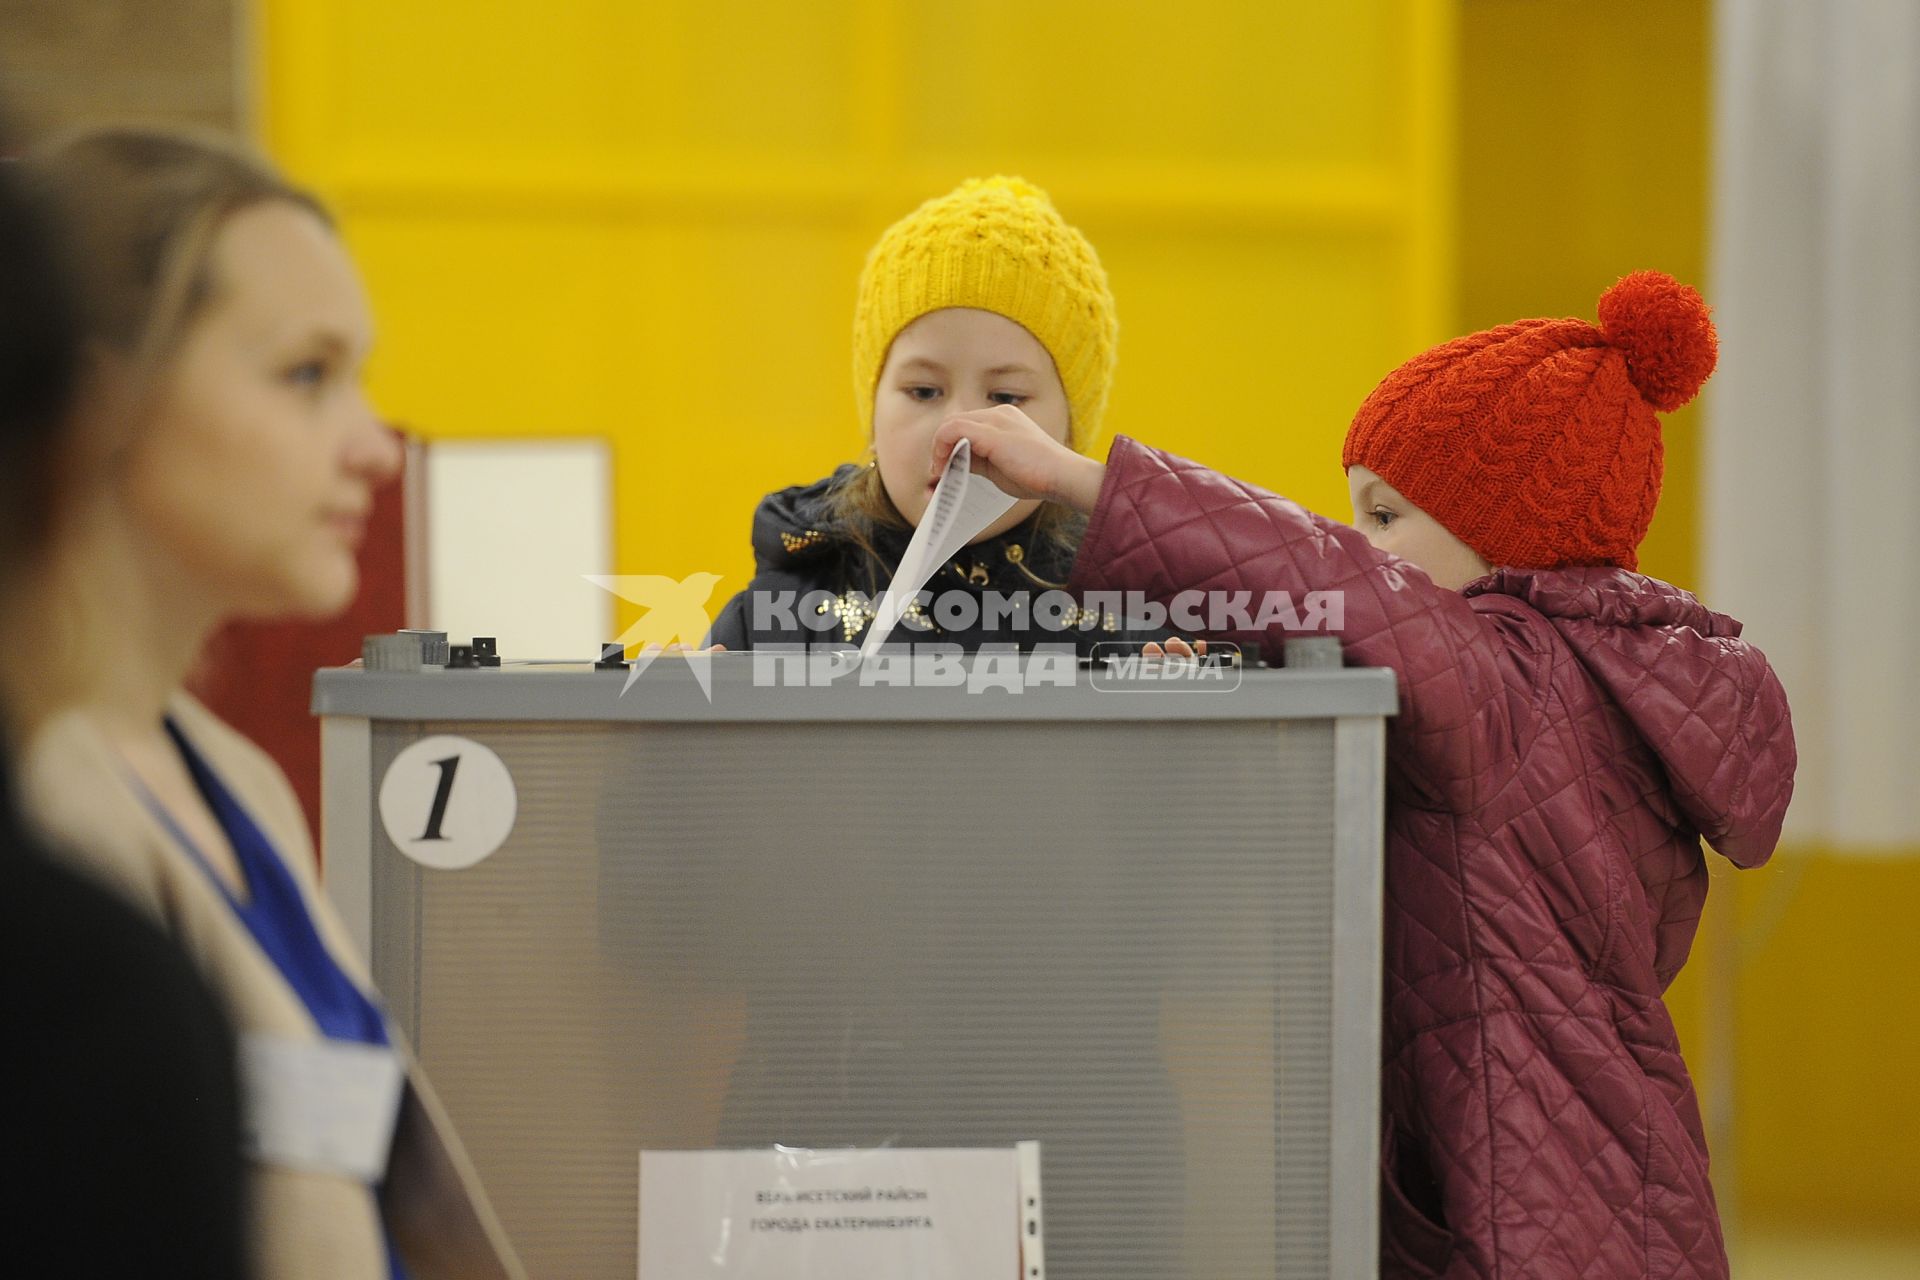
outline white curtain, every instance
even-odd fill
[[[1708,605],[1739,617],[1776,666],[1792,702],[1801,760],[1787,837],[1865,855],[1920,851],[1920,0],[1717,0],[1714,207],[1708,292],[1721,337],[1721,362],[1707,392],[1704,596]]]

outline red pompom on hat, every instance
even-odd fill
[[[1718,344],[1707,306],[1695,290],[1662,273],[1644,270],[1619,280],[1599,299],[1599,327],[1574,319],[1525,320],[1457,339],[1423,353],[1390,374],[1363,403],[1346,436],[1342,465],[1368,467],[1494,565],[1528,569],[1607,564],[1633,570],[1659,496],[1664,456],[1656,410],[1668,413],[1693,399],[1715,366]]]

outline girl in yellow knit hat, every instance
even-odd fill
[[[843,466],[825,480],[772,493],[761,502],[752,525],[757,575],[722,611],[708,639],[733,650],[763,644],[857,644],[933,493],[927,478],[934,431],[953,415],[1015,405],[1054,439],[1080,451],[1097,437],[1114,369],[1118,323],[1107,277],[1090,242],[1062,219],[1044,192],[1019,178],[974,179],[922,206],[886,230],[867,258],[859,283],[853,337],[855,402],[870,431],[872,460]],[[1090,644],[1119,638],[1116,618],[1077,609],[1066,616],[1028,608],[1043,592],[1065,588],[1083,521],[1058,504],[1022,499],[982,533],[927,584],[933,599],[911,608],[895,635],[905,641],[957,644],[970,650],[989,642]]]

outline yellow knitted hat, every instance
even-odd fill
[[[1070,445],[1081,450],[1097,436],[1115,366],[1118,321],[1106,275],[1089,240],[1063,220],[1043,191],[1020,178],[971,179],[949,194],[930,200],[888,229],[868,255],[859,283],[853,342],[855,390],[862,421],[871,427],[877,382],[893,340],[901,330],[928,312],[955,307],[983,309],[1011,319],[1032,333],[1051,355],[1070,405]]]

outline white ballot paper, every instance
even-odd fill
[[[1038,1253],[1038,1146],[1028,1142],[1018,1147],[970,1149],[793,1149],[642,1152],[639,1181],[639,1280],[987,1280],[1004,1280],[1045,1271]],[[1034,1239],[1023,1260],[1022,1234]]]
[[[936,571],[1016,502],[990,481],[970,472],[970,442],[962,439],[953,450],[927,508],[902,557],[895,574],[879,602],[860,652],[862,659],[874,653],[884,643],[906,609]]]

